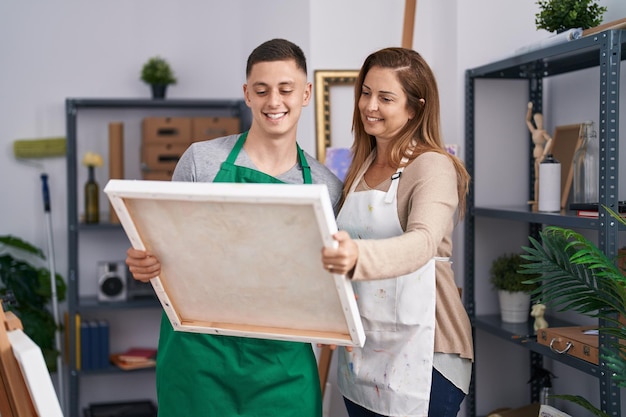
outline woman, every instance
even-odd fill
[[[470,322],[461,301],[449,259],[452,253],[452,234],[457,217],[464,214],[469,177],[461,161],[445,151],[440,132],[440,114],[437,84],[430,67],[417,52],[402,48],[386,48],[373,53],[365,61],[355,85],[353,161],[348,171],[343,191],[342,206],[337,221],[340,230],[334,237],[339,243],[336,248],[324,248],[322,254],[325,267],[335,273],[346,274],[353,282],[361,315],[366,332],[364,348],[343,349],[339,351],[338,384],[351,417],[372,416],[456,416],[470,385],[473,351]]]

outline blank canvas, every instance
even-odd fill
[[[365,338],[352,287],[347,277],[328,273],[321,264],[321,248],[335,244],[331,236],[337,229],[326,185],[204,183],[122,180],[110,180],[105,190],[134,248],[150,250],[160,261],[162,268],[160,276],[152,280],[153,287],[175,330],[183,331],[319,343],[362,346]]]
[[[22,372],[23,379],[26,383],[31,399],[39,417],[64,417],[41,350],[20,328],[7,333],[14,355]]]

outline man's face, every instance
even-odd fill
[[[308,105],[311,95],[311,84],[307,82],[306,75],[301,69],[297,68],[294,60],[263,62],[253,65],[250,74],[244,87],[244,95],[247,105],[251,108],[254,124],[269,136],[280,136],[288,134],[295,134],[303,106]]]

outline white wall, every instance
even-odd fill
[[[240,98],[246,58],[252,47],[271,37],[285,37],[301,45],[309,59],[309,79],[315,69],[358,69],[366,55],[382,46],[400,46],[403,20],[404,0],[234,0],[224,1],[188,0],[181,2],[170,0],[148,0],[93,2],[74,0],[32,0],[28,2],[0,2],[0,171],[0,233],[17,235],[45,249],[46,237],[39,174],[44,169],[50,176],[54,241],[58,271],[64,274],[67,269],[65,162],[63,158],[37,160],[40,168],[16,162],[11,145],[15,139],[65,135],[64,103],[65,97],[147,97],[150,91],[139,79],[140,67],[150,55],[161,54],[171,61],[180,82],[167,91],[170,98]],[[444,136],[447,142],[460,144],[463,153],[464,117],[464,70],[508,56],[520,47],[549,36],[547,32],[535,30],[534,18],[537,8],[534,0],[501,1],[495,0],[433,0],[418,2],[413,46],[428,59],[437,76],[441,93]],[[314,109],[312,104],[304,112],[299,132],[299,141],[308,152],[315,153]],[[610,7],[604,19],[610,21],[626,16],[626,4],[621,0],[605,0],[599,2]],[[460,227],[456,235],[455,269],[462,283],[463,241]],[[547,128],[551,129],[564,118],[557,109],[545,107]],[[345,415],[339,394],[332,390],[332,416],[341,417]],[[547,98],[561,99],[569,87],[558,89]],[[488,388],[482,386],[481,395],[489,397]],[[497,398],[493,398],[483,408],[495,405]],[[500,116],[496,113],[491,120],[496,125]],[[350,107],[344,117],[352,118]],[[507,125],[493,126],[506,131]],[[595,379],[587,383],[595,388]],[[486,154],[492,158],[503,156]]]

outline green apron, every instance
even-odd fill
[[[158,412],[160,417],[202,417],[206,416],[225,417],[243,416],[251,417],[320,417],[322,413],[322,403],[316,359],[310,344],[249,338],[211,335],[174,331],[167,317],[163,313],[158,347],[157,374]],[[247,137],[247,131],[240,136],[213,182],[260,183],[283,183],[276,178],[250,168],[235,166],[235,161]],[[303,173],[304,184],[312,183],[310,169],[302,151],[298,145],[298,157]]]

